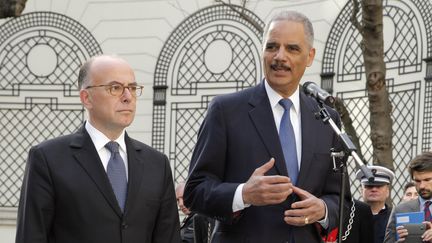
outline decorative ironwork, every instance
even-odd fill
[[[406,8],[404,9],[398,6],[385,5],[383,15],[392,20],[395,27],[395,33],[393,41],[390,42],[391,44],[385,52],[384,60],[386,64],[386,70],[397,69],[400,75],[413,72],[420,72],[422,67],[421,54],[423,45],[420,31],[417,27],[418,23],[413,10]],[[350,24],[346,34],[347,38],[346,40],[349,45],[345,45],[345,49],[341,53],[342,57],[338,65],[338,69],[337,81],[344,82],[349,81],[360,80],[364,72],[364,65],[362,51],[359,47],[362,38],[359,32]]]
[[[425,96],[424,101],[423,132],[422,151],[431,151],[432,149],[432,95],[432,77],[428,77],[426,78],[425,87],[425,93],[424,91]]]
[[[170,136],[171,140],[170,147],[170,158],[176,160],[175,169],[178,181],[185,180],[188,173],[189,163],[196,140],[196,138],[201,123],[204,118],[207,107],[208,101],[200,104],[196,102],[188,103],[171,103],[171,132]]]
[[[183,21],[172,33],[163,47],[156,65],[154,85],[157,93],[154,97],[152,146],[161,151],[168,147],[170,160],[174,162],[174,176],[176,181],[180,181],[186,178],[193,147],[196,141],[196,136],[209,102],[216,95],[239,90],[255,85],[261,78],[260,54],[262,29],[265,25],[255,14],[239,6],[214,5],[198,11]],[[171,121],[168,126],[171,131],[167,132],[165,120]],[[166,106],[171,107],[166,110]]]
[[[387,31],[392,28],[394,36],[386,35],[386,41],[385,58],[390,96],[393,107],[392,115],[394,136],[393,140],[394,150],[393,156],[396,176],[402,180],[394,180],[392,193],[394,202],[397,203],[401,199],[404,184],[411,179],[405,166],[417,154],[420,147],[424,150],[430,147],[430,138],[432,134],[431,124],[432,111],[428,106],[432,99],[429,81],[426,76],[426,85],[422,85],[423,81],[417,81],[424,71],[422,62],[422,58],[430,57],[432,48],[431,30],[432,6],[431,1],[412,0],[408,1],[383,0],[385,21],[391,25],[387,27]],[[366,160],[370,162],[372,157],[372,145],[369,138],[370,130],[367,91],[358,89],[361,82],[365,82],[363,63],[363,59],[360,46],[361,37],[357,31],[350,22],[353,7],[352,1],[348,1],[333,25],[325,46],[322,70],[322,84],[328,90],[336,90],[338,95],[343,99],[351,115],[362,145],[362,151]],[[353,193],[360,198],[359,182],[355,180],[355,169],[352,162],[349,169],[351,180],[355,189]],[[420,95],[425,92],[425,102],[424,112],[420,112],[421,106]],[[418,137],[421,121],[423,125],[422,140]],[[337,86],[342,82],[350,82],[354,85],[343,85]],[[423,50],[427,49],[427,55]]]
[[[391,85],[389,91],[391,103],[394,108],[392,114],[394,135],[393,133],[394,158],[396,178],[401,178],[392,182],[393,187],[392,198],[399,200],[403,194],[403,188],[406,182],[409,181],[410,176],[407,169],[407,163],[416,155],[418,140],[418,129],[419,113],[418,109],[413,109],[413,107],[418,107],[420,102],[420,91],[421,81],[397,85]],[[370,138],[369,112],[367,94],[366,90],[356,90],[358,91],[342,92],[337,94],[343,101],[352,114],[353,124],[357,131],[360,141],[364,158],[370,162],[372,159],[372,144]],[[355,180],[355,175],[356,169],[354,161],[348,162],[348,170],[353,184],[357,189],[353,191],[355,198],[361,198],[359,181]]]
[[[12,19],[0,26],[0,80],[0,95],[9,97],[0,102],[0,123],[3,128],[0,132],[0,207],[14,207],[18,205],[19,193],[28,152],[30,147],[44,140],[72,132],[82,125],[84,118],[84,110],[78,98],[77,72],[82,63],[91,56],[103,53],[99,45],[88,30],[76,21],[64,15],[50,12],[34,12]]]
[[[431,30],[431,16],[432,6],[430,1],[422,1],[416,0],[400,2],[402,1],[384,1],[384,16],[393,21],[395,35],[393,41],[385,41],[392,44],[385,51],[386,70],[397,69],[400,75],[408,73],[421,72],[422,65],[421,60],[423,53],[423,49],[427,44],[427,55],[431,56],[432,45],[429,30]],[[361,36],[358,31],[351,25],[350,20],[353,9],[352,1],[348,1],[336,20],[326,43],[323,61],[322,73],[337,73],[336,77],[338,82],[352,81],[361,79],[364,72],[362,55],[360,47]],[[422,35],[422,30],[418,27],[420,23],[424,24],[426,28],[427,42],[423,44],[424,38]],[[334,64],[337,59],[338,61],[337,65]],[[420,14],[416,14],[417,10]]]

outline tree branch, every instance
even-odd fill
[[[23,11],[25,7],[26,3],[27,0],[0,0],[0,18],[15,17],[16,17],[20,16]]]
[[[352,0],[353,4],[353,10],[352,15],[350,20],[352,24],[359,32],[363,37],[363,26],[358,22],[357,15],[359,12],[359,4],[358,0]]]
[[[237,10],[235,7],[233,7],[230,0],[228,0],[228,3],[227,3],[222,0],[215,0],[215,2],[218,2],[222,4],[223,5],[227,6],[241,17],[251,24],[261,33],[263,33],[263,29],[256,21],[252,19],[248,16],[244,14],[244,11],[247,0],[242,0],[242,11]]]

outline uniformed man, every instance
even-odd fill
[[[376,179],[372,182],[367,179],[361,170],[358,170],[356,174],[356,178],[359,179],[362,185],[362,195],[364,202],[368,204],[371,208],[373,216],[374,234],[374,243],[383,243],[387,224],[391,211],[391,209],[386,203],[387,198],[390,196],[390,184],[394,177],[394,173],[387,168],[380,166],[368,166]]]

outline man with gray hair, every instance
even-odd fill
[[[321,242],[320,231],[334,228],[337,224],[339,195],[340,175],[333,172],[333,164],[330,155],[330,148],[341,148],[337,136],[330,127],[315,119],[318,103],[300,90],[299,83],[307,66],[311,66],[315,55],[313,44],[313,30],[311,22],[302,14],[292,11],[282,11],[271,18],[264,31],[262,53],[263,81],[255,87],[235,93],[214,98],[209,107],[206,117],[202,123],[193,155],[184,195],[185,205],[193,211],[215,218],[217,222],[213,234],[212,242],[236,243],[241,242],[275,242],[308,243]],[[339,124],[340,118],[333,109],[327,107],[333,119]]]

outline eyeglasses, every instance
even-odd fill
[[[144,87],[141,85],[133,85],[125,86],[118,84],[106,84],[108,85],[103,85],[87,86],[85,89],[93,88],[98,87],[105,87],[108,92],[112,95],[118,97],[122,95],[123,95],[124,92],[126,88],[127,88],[133,97],[137,97],[141,95]]]

